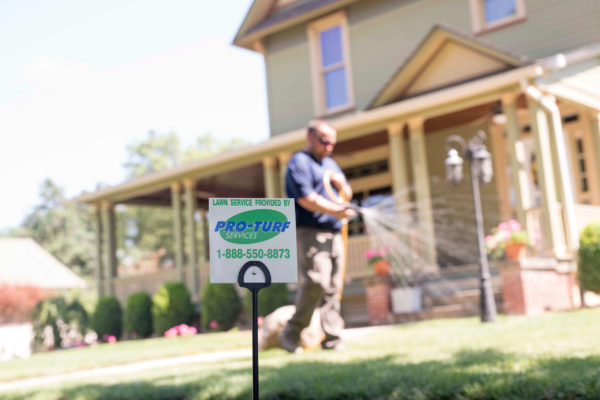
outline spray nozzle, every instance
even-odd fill
[[[350,202],[346,202],[345,204],[346,208],[352,209],[353,210],[357,212],[357,213],[361,213],[363,209],[363,208],[355,204]]]

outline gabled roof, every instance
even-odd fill
[[[87,286],[85,282],[57,259],[45,250],[31,238],[0,238],[0,286],[31,286],[46,289],[84,288]]]
[[[514,55],[499,49],[480,40],[436,24],[433,28],[371,102],[368,108],[374,108],[420,94],[509,70],[530,63],[526,58]]]
[[[256,50],[254,43],[268,35],[279,31],[291,26],[305,22],[355,2],[359,0],[295,0],[277,10],[277,0],[254,0],[233,41],[234,45],[252,50]]]

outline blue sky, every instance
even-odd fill
[[[0,144],[0,179],[3,195],[0,204],[0,230],[18,225],[38,200],[39,184],[47,177],[58,183],[71,197],[93,189],[98,181],[113,184],[124,181],[125,145],[143,139],[149,130],[177,133],[186,145],[197,136],[209,132],[222,137],[242,137],[256,143],[268,138],[268,124],[264,64],[261,54],[234,47],[230,44],[252,0],[209,1],[205,0],[140,1],[128,0],[0,0]]]

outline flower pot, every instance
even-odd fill
[[[375,261],[373,264],[374,269],[376,274],[379,275],[389,275],[390,271],[390,263],[388,260],[382,259],[381,260]]]
[[[511,243],[506,245],[504,250],[507,258],[510,260],[518,260],[524,257],[526,252],[526,247],[524,243]]]
[[[394,314],[417,312],[422,310],[422,291],[421,287],[398,287],[391,290],[392,310]]]

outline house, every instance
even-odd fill
[[[600,23],[600,0],[368,0],[254,0],[232,43],[265,56],[271,138],[264,143],[143,177],[78,198],[94,206],[97,214],[97,275],[100,293],[114,293],[123,300],[127,294],[144,287],[151,292],[164,280],[177,279],[187,282],[196,300],[200,284],[207,279],[207,244],[196,245],[194,212],[200,209],[205,227],[208,197],[282,197],[282,178],[289,155],[303,147],[306,122],[315,117],[328,119],[339,132],[334,156],[350,178],[357,203],[371,204],[377,196],[394,195],[399,209],[406,214],[402,233],[413,262],[431,267],[440,282],[452,282],[451,277],[462,276],[451,285],[429,285],[425,307],[441,310],[424,317],[444,315],[445,310],[457,310],[456,299],[477,289],[477,249],[470,184],[465,180],[455,187],[444,183],[448,138],[459,136],[466,143],[483,130],[495,173],[491,182],[481,187],[486,232],[500,221],[516,218],[538,242],[524,260],[494,267],[494,286],[506,312],[528,313],[577,307],[577,290],[575,279],[578,233],[587,222],[600,219]],[[176,269],[159,276],[120,278],[116,276],[114,229],[114,206],[118,204],[169,206],[174,210]],[[362,280],[374,274],[366,267],[363,255],[370,242],[362,221],[350,225],[348,280],[352,282],[345,293],[343,306],[346,320],[358,324],[380,319],[375,308],[368,309]]]

